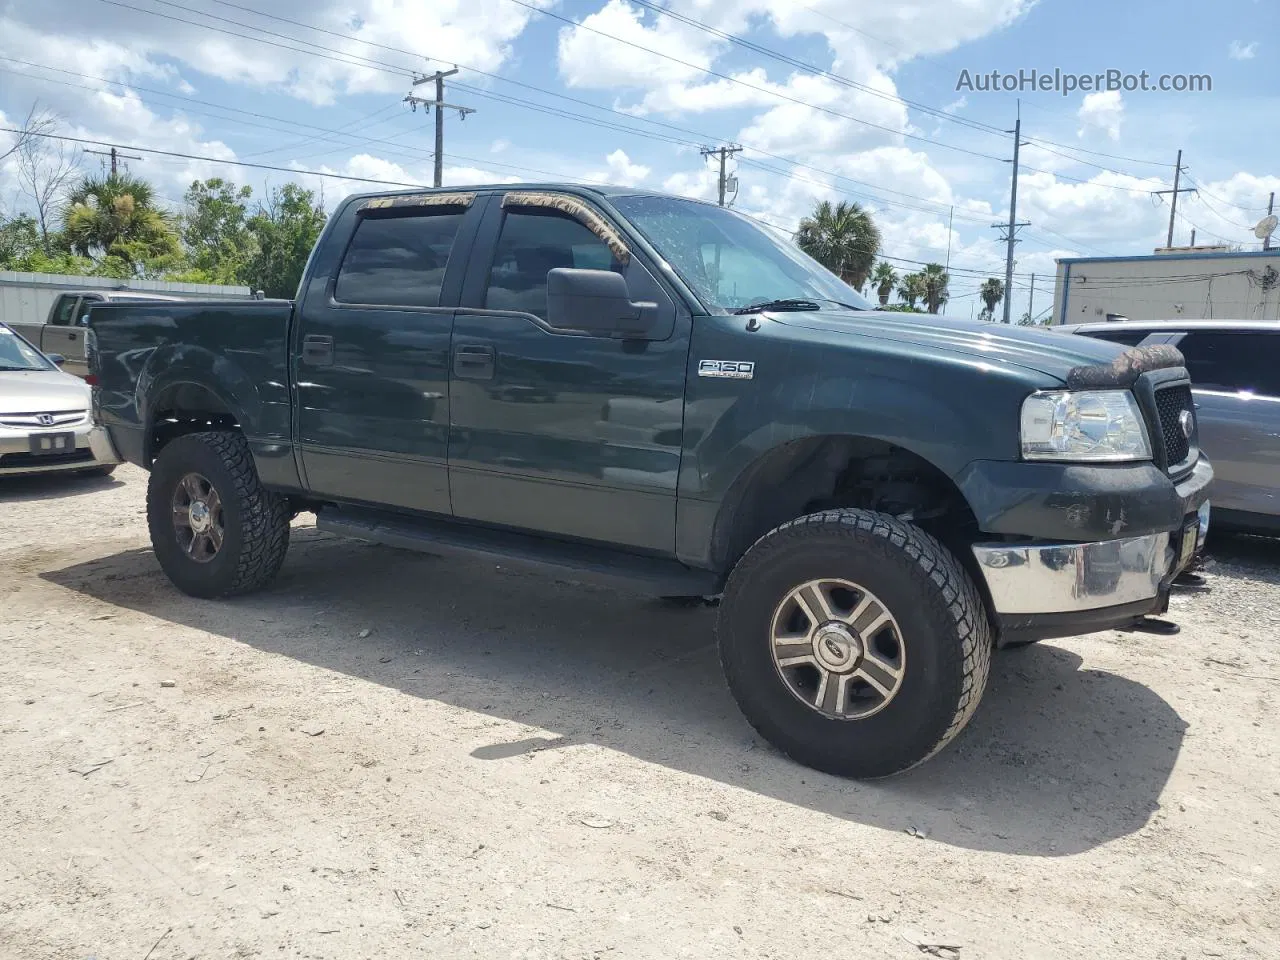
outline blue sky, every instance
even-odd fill
[[[602,179],[710,198],[716,181],[697,145],[739,142],[737,207],[788,229],[819,199],[852,199],[871,207],[884,235],[883,251],[903,272],[951,253],[954,315],[968,316],[983,275],[1002,275],[1004,253],[990,224],[1007,217],[1011,139],[1016,93],[956,92],[959,74],[1023,69],[1211,74],[1214,90],[1200,93],[1022,93],[1026,167],[1019,184],[1019,218],[1031,221],[1018,248],[1015,312],[1025,310],[1031,273],[1039,275],[1036,313],[1049,306],[1055,256],[1145,253],[1164,240],[1169,206],[1150,192],[1167,186],[1179,147],[1198,195],[1183,195],[1174,240],[1256,245],[1250,232],[1280,180],[1273,120],[1280,112],[1276,67],[1280,5],[1264,0],[1144,3],[1091,0],[912,0],[891,4],[829,0],[647,0],[643,5],[619,0],[183,0],[7,0],[0,16],[0,126],[19,124],[34,102],[57,113],[66,136],[339,175],[332,179],[152,155],[130,164],[176,206],[192,178],[222,175],[258,188],[294,179],[324,190],[328,203],[366,185],[345,178],[430,182],[432,138],[428,115],[402,105],[412,71],[460,66],[447,99],[477,109],[465,122],[447,118],[446,180],[453,183],[515,179]],[[0,166],[0,201],[8,211],[27,206],[12,162]]]

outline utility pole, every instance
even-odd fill
[[[717,148],[703,147],[700,152],[703,157],[718,155],[719,159],[719,171],[718,184],[719,206],[724,207],[726,203],[726,187],[727,183],[726,170],[726,161],[728,157],[739,152],[744,148],[740,146],[731,144]]]
[[[1016,217],[1017,190],[1021,141],[1020,98],[1017,102],[1017,114],[1014,130],[1010,131],[1014,136],[1010,206],[1009,220],[1007,224],[997,224],[992,227],[1004,231],[1000,239],[1006,243],[1006,263],[1005,286],[1006,295],[1004,300],[1003,323],[1008,325],[1011,321],[1011,298],[1008,293],[1012,290],[1014,263],[1014,249],[1017,242],[1016,236],[1019,229],[1030,224],[1026,222],[1018,222]]]
[[[1028,310],[1028,318],[1029,322],[1034,322],[1034,305],[1035,283],[1035,273],[1030,274],[1030,288]]]
[[[415,113],[417,105],[421,104],[428,108],[435,107],[435,130],[434,187],[442,186],[443,162],[443,110],[448,109],[458,110],[460,120],[468,114],[476,111],[472,108],[446,103],[444,99],[444,79],[459,72],[457,67],[448,71],[437,71],[434,75],[416,77],[411,84],[415,88],[422,84],[434,81],[436,94],[434,100],[429,100],[415,96],[412,92],[404,98],[404,102],[410,103]]]
[[[1179,148],[1175,165],[1175,172],[1172,190],[1155,191],[1155,195],[1171,194],[1171,207],[1166,244],[1166,248],[1172,248],[1175,221],[1177,198],[1179,193],[1186,192],[1191,193],[1196,192],[1194,188],[1185,188],[1179,189],[1180,175],[1182,171],[1181,162],[1182,152]]]
[[[134,159],[139,160],[144,159],[140,156],[123,154],[118,152],[116,147],[112,146],[109,151],[84,150],[85,153],[110,157],[110,175],[113,179],[117,176],[118,170],[118,160]]]
[[[954,213],[954,205],[951,205],[948,224],[948,240],[946,262],[944,269],[949,278],[950,268],[950,261],[952,242],[952,232]],[[947,305],[945,302],[942,307],[942,314],[946,316],[947,310]]]
[[[1272,215],[1274,206],[1275,192],[1271,192],[1267,210],[1268,216]],[[1270,249],[1271,235],[1269,232],[1263,240],[1263,250],[1266,251]]]

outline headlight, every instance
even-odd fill
[[[1152,455],[1150,443],[1142,416],[1132,393],[1126,390],[1108,391],[1055,391],[1034,393],[1024,401],[1021,413],[1021,437],[1022,453],[1025,459],[1088,462],[1111,462],[1149,460]]]

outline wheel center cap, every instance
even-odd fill
[[[191,503],[189,510],[190,526],[195,533],[203,533],[207,531],[211,522],[210,512],[207,504],[200,500],[196,500]]]
[[[813,639],[814,655],[821,666],[828,670],[839,672],[846,672],[853,669],[861,653],[861,646],[857,638],[846,626],[839,624],[827,624],[817,630]]]

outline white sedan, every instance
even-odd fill
[[[50,472],[77,472],[109,474],[120,461],[103,429],[93,424],[91,413],[91,389],[84,381],[59,369],[56,356],[47,357],[4,324],[0,324],[0,476]]]

